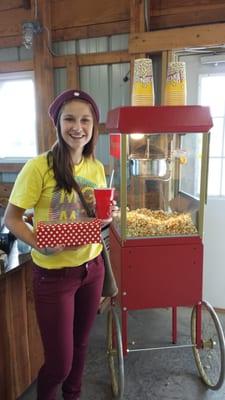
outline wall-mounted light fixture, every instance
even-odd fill
[[[33,38],[34,34],[40,33],[42,31],[42,27],[40,23],[37,21],[28,21],[23,23],[22,28],[23,42],[24,46],[28,49],[31,49],[33,44]]]

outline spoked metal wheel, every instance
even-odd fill
[[[124,365],[123,354],[121,333],[119,319],[113,307],[112,306],[108,312],[107,321],[107,353],[112,386],[113,398],[117,400],[121,400],[123,398],[124,388]]]
[[[191,317],[191,334],[192,342],[195,346],[193,348],[194,355],[197,367],[200,375],[205,384],[212,390],[216,390],[220,388],[224,382],[225,364],[225,355],[224,334],[218,317],[212,306],[207,302],[203,301],[201,304],[201,347],[197,349],[196,340],[196,324],[197,306],[194,306]]]

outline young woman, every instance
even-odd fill
[[[82,377],[88,343],[89,334],[96,315],[100,300],[104,275],[104,267],[101,255],[102,244],[90,244],[71,249],[62,247],[40,249],[37,245],[35,231],[38,221],[66,220],[71,221],[79,217],[85,216],[93,210],[93,188],[106,186],[106,181],[103,165],[94,156],[94,150],[98,134],[99,110],[94,100],[85,92],[75,89],[62,92],[53,102],[49,109],[49,114],[52,119],[57,131],[57,140],[51,150],[28,161],[18,176],[11,194],[5,216],[5,224],[17,237],[32,247],[33,273],[33,285],[37,316],[44,348],[44,363],[39,372],[37,386],[37,400],[56,400],[58,388],[61,383],[64,400],[78,400],[81,392]],[[32,208],[34,212],[34,231],[29,229],[23,219],[24,211]]]

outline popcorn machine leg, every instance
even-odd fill
[[[127,354],[127,348],[128,350],[127,341],[128,341],[127,338],[128,333],[127,332],[127,326],[128,320],[127,313],[127,309],[124,308],[122,311],[122,339],[123,355],[126,356]]]
[[[174,345],[177,341],[177,307],[172,307],[172,342]]]

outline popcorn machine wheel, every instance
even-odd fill
[[[171,308],[172,329],[171,336],[172,345],[165,346],[169,348],[180,347],[192,347],[198,371],[203,381],[210,389],[217,390],[222,386],[224,380],[225,364],[225,350],[223,330],[217,315],[212,306],[202,298],[203,250],[203,230],[204,206],[206,201],[209,142],[209,131],[213,125],[208,107],[194,106],[167,106],[153,107],[131,106],[117,108],[108,112],[106,127],[110,133],[110,145],[111,165],[115,172],[114,186],[119,210],[114,214],[110,229],[110,261],[116,278],[119,291],[117,296],[111,300],[111,306],[108,312],[107,337],[107,352],[111,377],[113,395],[116,400],[123,399],[124,385],[124,368],[123,359],[129,352],[154,350],[154,348],[128,346],[128,312],[138,310],[153,308]],[[191,329],[191,344],[177,345],[177,307],[193,308],[190,321]]]

